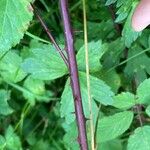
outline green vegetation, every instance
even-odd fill
[[[79,121],[76,120],[75,109],[79,107],[73,103],[77,95],[72,95],[72,83],[70,83],[70,73],[68,67],[68,55],[66,44],[67,41],[64,35],[63,15],[58,0],[0,0],[0,150],[79,150],[82,144],[78,139],[82,140],[78,135],[78,128]],[[131,27],[131,19],[133,12],[139,1],[137,0],[92,0],[86,1],[86,7],[84,7],[84,0],[70,0],[68,5],[70,18],[75,41],[74,42],[75,51],[77,62],[84,115],[86,119],[86,133],[89,150],[93,150],[92,145],[98,150],[150,150],[150,66],[150,32],[149,27],[142,32],[135,32]],[[56,41],[56,46],[49,38],[42,25],[38,16],[42,18]],[[88,60],[89,66],[87,66],[87,56],[84,51],[88,49]],[[67,62],[65,63],[60,54],[63,54]],[[83,12],[87,15],[83,19]],[[55,48],[59,45],[60,49]]]

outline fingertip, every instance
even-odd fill
[[[150,15],[149,17],[150,11],[150,0],[141,0],[137,7],[136,8],[134,13],[132,17],[131,25],[134,31],[139,32],[146,28],[150,23]]]
[[[133,15],[131,23],[131,26],[134,31],[139,32],[143,30],[143,29],[147,27],[134,15]]]

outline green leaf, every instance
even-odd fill
[[[150,150],[150,141],[149,143],[150,135],[150,126],[145,126],[137,128],[134,132],[134,134],[132,134],[129,138],[128,143],[127,150]]]
[[[96,41],[100,39],[104,41],[114,36],[116,33],[114,29],[114,25],[112,19],[111,19],[106,16],[105,17],[106,13],[103,11],[101,11],[102,19],[100,22],[88,22],[88,37],[89,41],[93,41],[94,40]],[[98,8],[102,10],[104,8],[100,7],[102,8]],[[107,10],[105,11],[108,11],[106,7],[103,7]],[[99,20],[101,16],[98,16]],[[102,33],[102,34],[99,33],[103,32]],[[99,13],[98,11],[97,13]],[[94,14],[93,15],[94,17]]]
[[[131,81],[133,78],[134,77],[139,83],[146,79],[147,77],[146,73],[150,74],[150,70],[149,66],[150,64],[150,60],[148,56],[146,55],[144,51],[140,46],[136,45],[134,46],[130,49],[129,50],[128,57],[129,61],[128,59],[126,67],[124,71],[127,76],[128,76]],[[133,58],[131,59],[129,58]]]
[[[111,92],[109,87],[102,81],[97,78],[91,76],[91,85],[92,103],[94,120],[96,121],[96,119],[98,112],[98,108],[94,100],[95,99],[99,100],[97,101],[105,101],[105,103],[106,105],[112,103],[112,100],[113,92]],[[68,79],[66,83],[65,88],[62,94],[61,99],[61,110],[60,108],[61,113],[61,117],[65,117],[66,121],[68,124],[73,122],[75,120],[75,116],[73,112],[75,111],[74,108],[74,103],[72,95],[72,92],[70,84],[70,80]],[[86,79],[86,74],[82,72],[81,71],[79,75],[80,79],[80,82],[82,97],[83,106],[85,115],[88,119],[89,117],[89,106],[87,98],[87,94]],[[106,88],[108,91],[107,95],[104,94],[106,94],[104,90]],[[99,86],[96,85],[95,82],[100,84],[99,85]],[[101,87],[102,85],[103,87],[103,88]],[[93,89],[94,87],[94,91]]]
[[[74,112],[74,103],[71,89],[70,84],[70,80],[68,79],[67,81],[61,97],[61,107],[60,109],[61,117],[65,117],[66,121],[69,125],[71,123],[75,120],[75,116],[73,112]]]
[[[9,52],[5,54],[5,56],[1,59],[0,64],[0,73],[4,80],[16,83],[17,82],[21,81],[26,75],[26,74],[22,69],[21,67],[22,59],[18,54],[13,51],[9,51]]]
[[[148,116],[150,117],[150,104],[146,109],[145,111]]]
[[[126,19],[131,10],[133,6],[137,5],[137,1],[135,0],[130,1],[132,0],[107,0],[106,3],[107,6],[112,4],[117,3],[116,6],[118,9],[116,13],[118,16],[116,20],[116,22],[120,22],[125,19]]]
[[[120,94],[119,94],[114,97],[114,101],[113,106],[120,109],[128,109],[134,106],[135,104],[136,106],[136,102],[135,95],[131,94],[133,93],[125,92],[127,93],[124,92]]]
[[[8,115],[12,113],[13,111],[12,107],[11,109],[10,106],[8,104],[8,102],[7,102],[10,98],[10,93],[4,90],[0,90],[0,114],[3,115]]]
[[[4,137],[0,135],[0,149],[3,150],[6,144],[5,139]]]
[[[18,136],[14,133],[14,129],[10,126],[9,126],[5,134],[6,146],[7,149],[10,150],[22,150],[21,142]]]
[[[97,150],[123,150],[123,147],[121,141],[117,139],[109,141],[102,143],[99,144],[101,145],[97,147],[100,148]]]
[[[22,68],[23,68],[25,72],[30,73],[33,78],[41,80],[52,80],[60,77],[66,74],[67,72],[67,68],[65,64],[59,54],[51,44],[47,45],[46,44],[38,43],[37,41],[33,41],[31,44],[30,53],[32,54],[28,57],[30,58],[25,59],[24,63],[23,61]]]
[[[148,89],[150,89],[150,78],[145,80],[138,86],[137,90],[137,94],[138,100],[140,104],[150,104],[150,92],[149,94]]]
[[[89,63],[90,72],[94,72],[98,70],[102,67],[100,63],[100,59],[104,53],[105,49],[103,45],[102,47],[102,43],[101,41],[93,42],[93,41],[89,43],[88,46]],[[77,57],[78,67],[80,71],[85,71],[86,69],[85,54],[85,46],[82,46],[79,51],[77,55]]]
[[[107,0],[106,2],[106,6],[110,5],[116,2],[118,0]]]
[[[116,6],[118,9],[116,13],[118,15],[115,21],[116,23],[121,22],[125,19],[126,19],[122,33],[123,38],[125,42],[125,45],[128,47],[130,47],[132,43],[133,42],[137,39],[140,34],[141,36],[141,32],[136,32],[132,29],[131,24],[131,18],[135,9],[135,7],[136,7],[138,3],[137,0],[107,0],[106,5],[110,5],[116,2],[117,2],[117,5]]]
[[[50,146],[48,141],[44,141],[42,138],[41,140],[37,140],[35,144],[33,145],[32,150],[48,150]]]
[[[131,9],[132,9],[133,1],[129,0],[117,0],[117,7],[118,9],[116,13],[118,15],[116,19],[116,22],[120,22],[127,18],[129,13],[130,13]]]
[[[122,134],[129,128],[131,123],[133,119],[133,112],[125,111],[126,112],[117,113],[114,115],[106,117],[103,117],[103,118],[99,120],[97,131],[97,141],[100,142],[104,142],[114,139]]]
[[[119,38],[111,42],[107,43],[105,43],[107,50],[105,54],[104,54],[102,58],[103,62],[103,66],[107,69],[108,68],[114,67],[112,66],[119,64],[120,60],[120,58],[125,48],[125,46],[123,40],[120,39],[122,38]]]
[[[8,50],[13,46],[14,46],[19,43],[20,39],[22,39],[24,34],[27,29],[29,25],[29,23],[32,19],[33,14],[31,10],[31,6],[29,2],[30,1],[24,0],[0,0],[0,20],[1,24],[0,29],[0,57]]]
[[[113,102],[113,98],[114,94],[111,90],[109,86],[108,86],[101,80],[93,76],[90,76],[91,89],[92,105],[92,110],[94,118],[94,122],[96,122],[96,120],[98,113],[98,108],[94,100],[95,100],[105,105],[111,105]],[[65,117],[66,121],[68,124],[73,122],[75,120],[75,116],[73,112],[75,111],[74,108],[74,104],[73,100],[71,87],[70,85],[70,81],[68,78],[68,80],[66,83],[65,88],[62,94],[61,99],[61,110],[60,108],[61,113],[61,117]],[[84,113],[87,119],[88,118],[89,118],[90,113],[89,110],[89,105],[87,97],[88,97],[87,90],[86,78],[86,74],[84,72],[80,72],[79,74],[80,80],[80,84],[82,96],[82,101],[83,105]]]
[[[92,98],[101,103],[104,105],[112,105],[113,101],[113,98],[111,98],[115,95],[114,94],[111,90],[111,88],[103,81],[98,78],[94,77],[95,76],[90,76],[90,80],[91,94]],[[84,72],[80,72],[80,78],[81,86],[85,88],[84,89],[88,88],[86,86],[86,74]]]
[[[35,104],[35,100],[37,100],[41,102],[44,101],[49,101],[50,99],[47,95],[45,87],[45,84],[42,80],[34,79],[29,76],[25,81],[24,84],[24,88],[28,90],[30,92],[25,92],[23,93],[24,97],[28,100],[31,105],[34,105]]]
[[[72,93],[71,87],[69,81],[70,80],[68,80],[65,86],[65,88],[61,97],[61,106],[60,110],[61,114],[61,117],[65,117],[65,120],[67,124],[68,124],[72,123],[75,119],[75,113],[74,115],[75,110],[74,107],[74,103]],[[83,105],[84,113],[86,118],[89,118],[90,116],[89,107],[87,106],[89,106],[87,98],[87,92],[84,86],[81,84],[82,101]],[[92,109],[94,121],[96,124],[96,120],[98,113],[98,108],[94,100],[92,98]]]
[[[68,126],[66,125],[67,126],[66,131],[66,133],[63,139],[65,144],[67,148],[71,148],[73,150],[79,150],[79,145],[77,141],[78,133],[77,127],[75,122],[74,122]]]
[[[133,7],[125,23],[122,33],[123,38],[125,42],[125,45],[128,47],[132,46],[131,45],[138,37],[139,36],[141,35],[141,32],[135,32],[131,26],[131,19],[133,14],[134,8],[135,10],[136,5],[133,5]],[[132,4],[132,1],[131,2]]]

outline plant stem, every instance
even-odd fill
[[[115,19],[116,19],[115,13],[113,7],[113,5],[109,5],[111,6],[108,6],[109,10],[110,11],[113,22],[115,29],[119,36],[121,36],[121,29],[119,25],[120,24],[115,23]]]
[[[45,22],[44,22],[36,9],[32,3],[32,6],[34,10],[34,12],[37,18],[41,24],[41,25],[47,34],[50,40],[56,49],[59,53],[62,58],[67,66],[68,68],[68,61],[66,57],[61,49],[55,40],[47,26]]]
[[[79,7],[82,1],[80,0],[74,5],[73,6],[72,8],[71,6],[70,12],[71,12],[77,9],[77,7]]]
[[[69,14],[68,9],[68,4],[67,0],[60,0],[60,5],[62,17],[64,29],[64,31],[66,42],[66,46],[68,58],[69,68],[70,74],[71,84],[73,95],[75,107],[75,112],[78,129],[78,133],[79,135],[78,140],[81,150],[88,150],[88,147],[86,133],[86,126],[85,119],[83,111],[82,101],[80,88],[79,81],[78,71],[76,59],[75,55],[74,42],[72,30],[70,22]]]
[[[150,51],[150,48],[148,48],[130,57],[118,64],[114,66],[107,71],[107,73],[111,71],[119,66],[120,66],[132,60],[146,52]]]
[[[87,24],[86,9],[86,0],[82,0],[83,4],[83,12],[84,28],[84,39],[85,51],[86,67],[86,71],[87,85],[88,101],[89,105],[90,117],[90,129],[91,135],[90,133],[91,137],[91,150],[95,150],[94,134],[94,126],[93,119],[92,104],[91,92],[90,85],[90,78],[89,65],[89,61],[88,48],[88,44],[87,29]]]

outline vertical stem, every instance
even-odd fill
[[[81,150],[88,150],[88,147],[86,133],[86,126],[85,119],[83,111],[82,101],[80,88],[79,81],[78,71],[76,59],[75,55],[74,42],[72,30],[70,22],[69,14],[68,9],[68,1],[66,0],[60,0],[61,11],[63,23],[64,28],[64,32],[66,41],[66,45],[68,58],[69,67],[71,82],[71,84],[73,95],[75,107],[75,112],[78,129],[78,136],[79,143]]]
[[[86,3],[85,1],[87,0],[82,0],[83,2],[83,12],[84,28],[84,40],[85,50],[86,70],[87,85],[88,101],[89,105],[90,117],[90,129],[91,135],[90,133],[91,137],[91,150],[94,150],[95,149],[94,134],[94,125],[93,120],[92,105],[91,93],[90,84],[90,80],[89,65],[89,61],[88,57],[89,59],[88,52],[88,44],[87,29],[87,24],[86,9]]]

